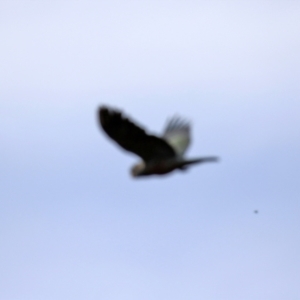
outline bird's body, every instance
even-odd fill
[[[190,143],[190,125],[178,118],[174,118],[169,121],[162,137],[147,134],[145,130],[135,124],[127,118],[123,116],[121,112],[103,106],[99,108],[98,113],[100,124],[106,134],[116,142],[124,149],[134,153],[142,158],[141,162],[132,167],[131,172],[133,177],[152,175],[161,175],[169,173],[177,169],[185,170],[189,165],[209,161],[216,161],[217,157],[209,157],[187,160],[183,156]]]

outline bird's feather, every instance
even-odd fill
[[[174,117],[168,122],[163,135],[164,139],[173,147],[177,155],[181,156],[184,154],[190,143],[190,124],[177,117]]]
[[[99,108],[98,115],[99,120],[102,127],[106,134],[116,142],[123,148],[128,151],[132,152],[139,156],[146,162],[153,160],[171,158],[177,156],[172,146],[167,142],[163,139],[156,136],[147,134],[145,130],[135,124],[126,117],[122,115],[121,111],[114,110],[103,106]]]

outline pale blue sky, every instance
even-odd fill
[[[299,118],[300,106],[300,1],[132,1],[0,1],[0,110],[1,166],[0,197],[0,231],[1,243],[0,300],[90,299],[115,300],[159,299],[264,300],[300,300],[300,217],[300,122]],[[221,157],[221,163],[194,167],[184,174],[177,172],[167,177],[133,180],[128,171],[137,158],[120,150],[103,135],[96,122],[96,109],[101,103],[122,109],[152,132],[160,133],[168,117],[179,114],[191,121],[193,138],[188,156],[217,155]]]

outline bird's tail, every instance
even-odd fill
[[[184,170],[187,169],[188,166],[194,164],[209,162],[215,162],[219,161],[219,158],[217,157],[201,157],[203,158],[198,158],[194,159],[186,160],[181,163],[180,169]]]

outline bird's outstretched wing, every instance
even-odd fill
[[[127,118],[122,115],[122,113],[116,110],[110,109],[104,106],[101,106],[98,111],[98,115],[100,124],[107,135],[120,145],[120,146],[126,150],[134,153],[141,157],[145,162],[150,161],[154,159],[161,159],[174,157],[176,154],[173,148],[163,139],[146,133],[145,130],[136,125],[131,121]]]
[[[190,143],[190,124],[177,117],[174,117],[168,122],[163,135],[164,139],[173,147],[177,155],[183,155]]]

